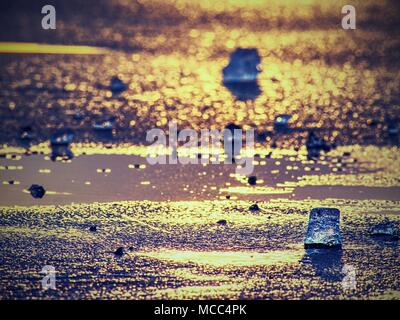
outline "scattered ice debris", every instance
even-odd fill
[[[372,227],[370,231],[370,234],[374,237],[378,239],[387,240],[397,240],[399,239],[399,235],[397,234],[395,226],[391,223],[389,222],[383,222],[385,223],[378,224]]]
[[[223,83],[246,82],[255,82],[259,73],[260,73],[259,66],[261,60],[259,55],[257,49],[253,48],[237,48],[230,56],[230,60],[228,65],[223,70]]]
[[[35,184],[32,184],[28,190],[34,199],[35,198],[43,198],[46,192],[43,186]]]
[[[67,146],[71,143],[74,137],[74,132],[70,129],[62,129],[64,130],[59,130],[52,135],[50,139],[51,146],[61,146],[59,145]]]
[[[249,210],[253,212],[260,211],[260,209],[258,205],[259,204],[252,204],[249,208]]]
[[[119,93],[124,91],[127,89],[127,85],[120,79],[116,76],[114,78],[113,76],[110,82],[110,90],[114,93]]]
[[[249,175],[248,180],[249,185],[253,185],[252,186],[256,185],[257,181],[257,177],[255,176],[250,176]]]
[[[89,231],[94,232],[98,231],[97,230],[97,226],[90,226]]]
[[[291,115],[283,114],[282,115],[278,115],[274,120],[274,130],[277,132],[287,132],[289,129],[289,120],[290,120],[292,116]]]
[[[119,247],[119,249],[118,247],[114,253],[116,257],[117,256],[120,257],[124,255],[125,252],[123,247]]]
[[[227,221],[223,219],[218,221],[217,220],[217,224],[223,226],[227,225]]]
[[[341,248],[342,240],[340,228],[340,210],[333,208],[315,208],[311,210],[309,220],[308,227],[305,240],[304,242],[305,248]]]
[[[328,152],[329,152],[331,148],[325,140],[321,138],[317,137],[313,131],[310,131],[306,142],[306,146],[308,155],[307,155],[309,159],[318,158],[320,154],[321,151]]]

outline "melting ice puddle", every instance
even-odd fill
[[[193,263],[201,265],[207,265],[219,267],[222,266],[237,266],[235,267],[265,265],[288,264],[297,263],[303,257],[304,253],[302,250],[296,250],[273,251],[265,252],[243,251],[190,251],[168,250],[158,250],[160,251],[138,253],[138,255],[156,259],[180,263]]]

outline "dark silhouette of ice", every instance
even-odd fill
[[[397,240],[399,239],[399,235],[397,233],[396,228],[393,223],[387,222],[383,222],[385,223],[378,224],[372,227],[370,231],[370,234],[375,238],[383,240]]]
[[[115,252],[114,251],[115,256],[120,257],[124,255],[125,251],[123,247],[118,247],[120,248],[117,248]]]
[[[311,210],[309,220],[308,227],[304,243],[305,248],[337,248],[341,247],[342,242],[342,238],[340,228],[340,210],[333,208],[315,208]]]
[[[113,131],[115,119],[109,119],[107,120],[97,122],[93,125],[93,129],[95,133],[97,138],[102,141],[109,141],[113,139]]]
[[[50,159],[53,161],[60,160],[64,160],[64,161],[73,159],[74,157],[74,155],[72,151],[69,146],[70,145],[51,145],[51,154]]]
[[[229,64],[223,70],[223,79],[224,83],[251,82],[255,82],[259,73],[260,73],[259,66],[261,60],[259,55],[257,49],[253,48],[237,48],[231,55]]]
[[[306,142],[306,146],[308,155],[307,155],[309,159],[311,159],[318,158],[321,152],[321,151],[328,152],[329,152],[331,148],[325,140],[321,138],[317,137],[313,131],[310,131]]]
[[[70,129],[64,129],[56,132],[50,139],[51,155],[50,157],[53,162],[59,159],[64,160],[68,160],[73,159],[74,155],[70,148],[70,144],[73,140],[74,136],[74,132]]]
[[[278,115],[274,120],[274,130],[277,132],[288,132],[290,131],[289,124],[289,120],[290,120],[292,116],[291,115],[283,114],[282,115]]]

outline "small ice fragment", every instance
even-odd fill
[[[33,139],[33,131],[31,127],[29,126],[25,126],[20,129],[20,139],[25,141],[29,141]]]
[[[341,248],[342,240],[340,228],[340,210],[333,208],[315,208],[311,210],[309,220],[308,227],[305,240],[304,242],[305,248]]]
[[[274,121],[274,127],[275,131],[280,132],[284,132],[288,130],[289,128],[289,120],[291,119],[291,115],[283,114],[277,116]]]
[[[50,141],[52,146],[67,145],[69,145],[72,141],[74,137],[74,132],[70,129],[64,129],[56,132],[51,136]]]
[[[257,177],[255,176],[250,176],[249,178],[248,176],[248,181],[249,185],[256,185],[257,179]]]
[[[230,160],[234,162],[237,156],[240,155],[242,138],[242,134],[241,127],[235,124],[231,123],[225,127],[224,135],[223,140],[224,138],[224,148],[225,154],[228,160]]]
[[[93,125],[93,129],[96,131],[112,131],[113,127],[113,122],[110,120],[105,120],[107,121],[97,122]]]
[[[125,252],[124,253],[124,249],[123,247],[119,247],[114,253],[115,255],[119,257],[123,256]]]
[[[216,222],[218,223],[216,224],[224,226],[227,224],[227,221],[223,219]]]
[[[373,237],[378,238],[384,240],[398,240],[399,238],[398,234],[396,234],[396,230],[395,226],[391,223],[381,223],[376,225],[371,228],[370,233]]]

